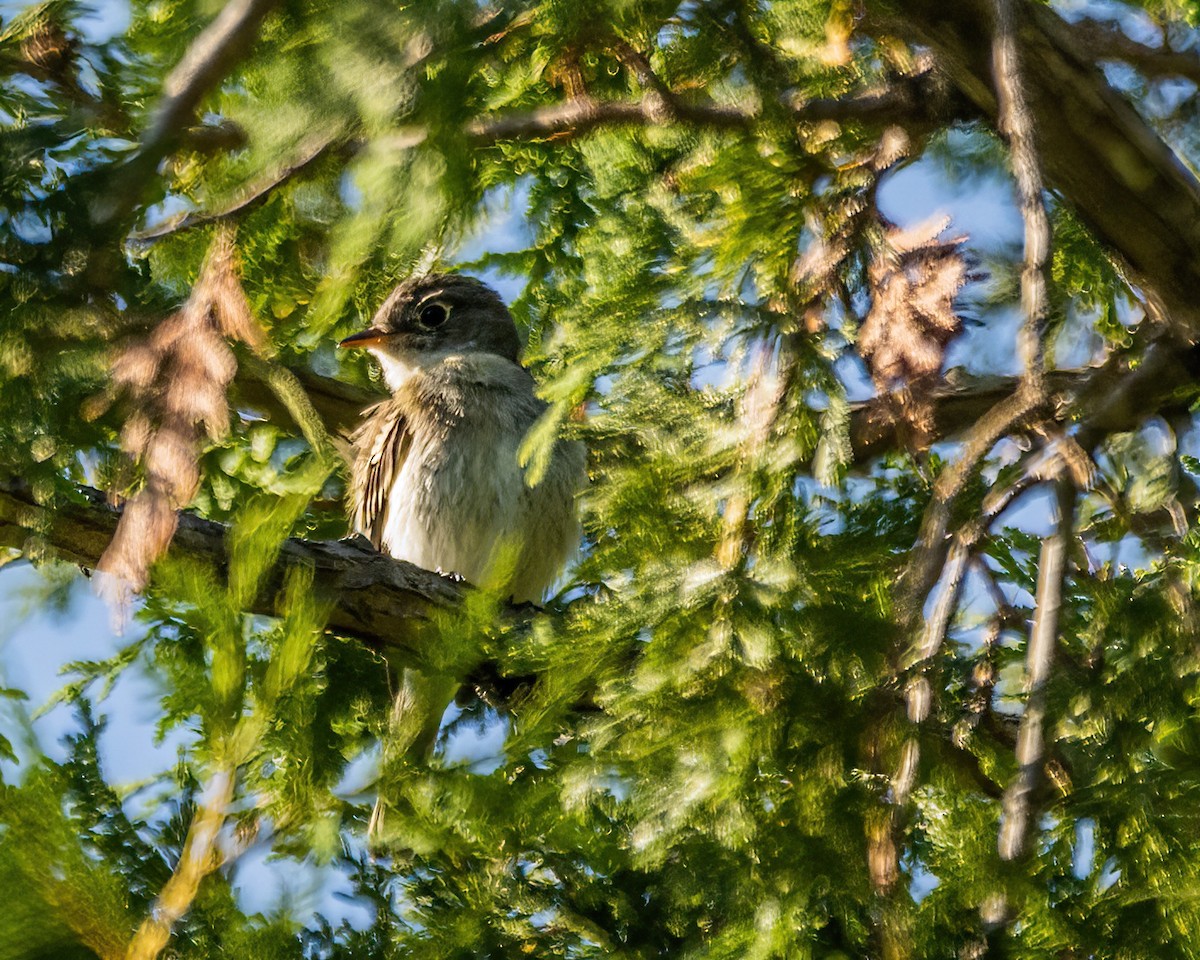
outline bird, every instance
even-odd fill
[[[411,278],[399,284],[382,303],[368,328],[339,342],[342,349],[366,349],[378,362],[392,396],[365,411],[363,423],[350,439],[356,450],[347,494],[351,525],[379,551],[429,570],[452,574],[518,602],[540,603],[581,543],[575,501],[585,476],[585,452],[581,442],[555,439],[545,468],[532,484],[519,455],[531,429],[547,411],[547,404],[536,396],[534,379],[519,361],[521,343],[514,320],[499,294],[481,281],[462,274],[435,273]],[[407,668],[394,701],[384,759],[433,752],[442,714],[457,690],[457,680]],[[378,841],[382,837],[385,798],[380,794],[367,832]]]

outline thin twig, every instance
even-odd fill
[[[296,176],[306,171],[327,154],[336,139],[335,135],[324,133],[305,140],[297,151],[295,157],[263,178],[247,185],[239,191],[237,198],[224,207],[215,211],[191,213],[178,220],[170,221],[129,235],[127,241],[136,244],[149,243],[166,236],[238,217],[265,201],[272,192]]]
[[[994,522],[1020,495],[1044,479],[1038,471],[1029,470],[1008,486],[992,492],[985,500],[980,514],[956,534],[941,576],[942,588],[923,630],[906,657],[906,666],[910,675],[904,689],[907,717],[916,728],[927,719],[932,706],[933,690],[927,675],[937,654],[944,643],[973,554],[973,549]],[[920,735],[914,728],[905,742],[892,787],[894,801],[899,804],[905,803],[915,783],[920,760]]]
[[[236,773],[233,769],[220,769],[211,779],[192,817],[179,859],[170,877],[160,892],[150,912],[133,937],[125,954],[126,960],[154,960],[167,944],[175,925],[192,906],[204,878],[225,862],[217,843],[218,836],[225,823],[235,787]]]
[[[479,118],[467,124],[466,133],[469,139],[480,146],[511,139],[542,139],[581,136],[601,126],[657,126],[668,122],[663,113],[661,99],[656,97],[627,101],[598,100],[587,96],[578,96],[559,103],[536,108],[532,110]],[[725,129],[748,129],[755,118],[753,113],[738,108],[715,104],[678,104],[676,108],[679,119],[696,125]]]
[[[1126,62],[1148,77],[1178,76],[1200,82],[1200,57],[1193,51],[1175,51],[1166,46],[1165,39],[1162,47],[1153,47],[1134,40],[1124,33],[1117,23],[1104,23],[1084,18],[1072,26],[1072,34],[1087,57],[1092,60],[1118,60]]]
[[[1005,861],[1019,858],[1027,847],[1031,824],[1031,797],[1041,779],[1045,752],[1044,727],[1046,708],[1045,687],[1050,675],[1062,603],[1068,547],[1072,536],[1076,489],[1064,471],[1057,484],[1058,510],[1057,528],[1042,543],[1039,559],[1034,621],[1026,653],[1026,683],[1027,699],[1018,732],[1016,751],[1018,770],[1016,777],[1005,793],[1002,803],[1003,816],[998,842],[999,856]]]
[[[1017,352],[1023,366],[1023,376],[1015,392],[988,411],[968,435],[959,459],[939,475],[903,583],[901,608],[902,622],[910,626],[919,617],[921,600],[935,583],[945,555],[945,539],[956,500],[995,443],[1046,402],[1044,335],[1049,309],[1047,292],[1050,240],[1050,226],[1044,200],[1041,167],[1034,138],[1034,123],[1020,80],[1012,0],[995,0],[995,34],[993,46],[993,66],[999,109],[999,129],[1009,140],[1019,210],[1025,227],[1024,260],[1020,282],[1023,323],[1018,335]]]
[[[985,413],[967,433],[959,458],[940,473],[934,484],[932,498],[923,518],[917,541],[911,552],[909,561],[900,579],[899,620],[907,634],[920,618],[922,600],[939,579],[949,545],[947,534],[958,498],[984,459],[997,442],[1041,406],[1043,396],[1028,386],[1029,381],[1022,379],[1014,393],[1002,400]]]

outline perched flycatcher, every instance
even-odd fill
[[[518,362],[520,342],[512,317],[500,297],[484,283],[465,276],[438,274],[410,279],[396,288],[379,309],[370,328],[341,341],[342,348],[367,348],[378,361],[393,396],[371,408],[355,438],[357,452],[348,499],[353,526],[382,551],[430,570],[457,574],[474,584],[498,590],[518,601],[541,601],[580,541],[574,498],[583,478],[584,452],[581,443],[556,441],[547,468],[535,486],[529,483],[517,455],[530,429],[547,408],[535,395],[533,378]],[[417,749],[431,750],[442,714],[457,686],[451,678],[434,678],[406,669],[393,710],[391,742],[385,744],[384,762]],[[372,815],[371,836],[381,838],[383,796]]]

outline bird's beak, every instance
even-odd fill
[[[386,337],[390,336],[390,332],[373,327],[352,335],[344,339],[339,343],[339,347],[349,349],[359,349],[368,348],[382,342]]]

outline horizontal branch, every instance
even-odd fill
[[[321,376],[303,368],[295,369],[289,368],[299,381],[331,436],[345,441],[361,421],[363,410],[387,396],[382,390],[374,391],[331,378]],[[256,363],[241,364],[234,386],[236,408],[254,410],[278,425],[300,427],[266,380],[262,368]]]
[[[304,567],[314,571],[313,583],[333,604],[328,626],[335,633],[355,638],[374,648],[400,654],[406,663],[419,666],[423,660],[423,629],[435,611],[458,608],[467,592],[465,584],[378,553],[365,540],[315,541],[295,539],[285,540],[279,557],[250,612],[275,615],[275,601],[290,567]],[[37,504],[28,486],[18,480],[0,484],[0,545],[28,549],[31,539],[53,557],[93,570],[111,538],[122,511],[109,505],[101,491],[81,487],[79,502],[58,502],[51,508]],[[227,563],[225,526],[185,512],[179,514],[179,527],[171,546],[171,554],[190,557],[224,568]]]
[[[192,212],[178,219],[165,221],[150,228],[130,234],[126,240],[135,244],[149,243],[168,235],[234,218],[249,211],[266,200],[273,191],[294,177],[306,171],[324,157],[335,142],[335,136],[328,134],[322,134],[309,138],[302,143],[295,157],[260,179],[243,187],[232,201],[218,210]]]
[[[482,147],[509,140],[577,139],[601,127],[685,125],[710,129],[750,131],[759,119],[758,111],[748,106],[692,102],[671,91],[648,72],[641,74],[651,89],[638,100],[608,100],[580,96],[526,110],[482,116],[468,122],[462,130],[470,143]],[[908,77],[892,79],[888,84],[839,98],[806,99],[790,90],[780,100],[798,123],[830,121],[921,125],[947,123],[967,116],[963,101],[951,99],[953,92],[935,84],[931,70]],[[334,138],[316,137],[302,145],[296,155],[262,178],[243,187],[234,201],[217,211],[201,211],[139,231],[128,238],[133,243],[150,243],[169,235],[240,215],[266,199],[274,190],[311,168],[334,145]],[[388,150],[408,150],[425,141],[428,131],[416,126],[374,144]],[[354,156],[368,144],[360,139],[346,142],[346,156]]]
[[[1085,449],[1093,446],[1106,434],[1137,429],[1149,416],[1169,417],[1189,411],[1190,397],[1182,391],[1200,375],[1200,358],[1194,348],[1166,339],[1150,344],[1135,367],[1121,354],[1099,368],[1051,371],[1046,376],[1046,390],[1057,406],[1080,411],[1078,441]],[[932,394],[935,438],[951,440],[975,423],[985,412],[1016,389],[1019,377],[964,377],[952,372],[951,378]],[[330,434],[344,441],[360,422],[363,409],[385,397],[382,387],[377,390],[356,386],[302,369],[293,370]],[[888,452],[906,449],[908,439],[904,424],[880,420],[874,401],[853,404],[849,429],[855,464],[863,464]],[[253,365],[243,365],[235,382],[235,406],[262,414],[273,422],[291,428],[298,425]]]
[[[1094,60],[1119,60],[1129,64],[1148,77],[1177,76],[1200,83],[1200,56],[1194,51],[1175,51],[1165,46],[1153,47],[1132,39],[1115,23],[1103,23],[1085,18],[1072,26],[1072,33],[1081,50]]]
[[[677,101],[672,107],[667,107],[660,96],[649,96],[638,100],[622,101],[599,100],[581,95],[562,102],[525,111],[475,119],[466,126],[466,133],[473,142],[484,145],[507,139],[544,138],[566,136],[578,137],[601,126],[649,126],[681,121],[695,125],[727,129],[748,129],[756,117],[751,111],[717,104],[689,104]]]

